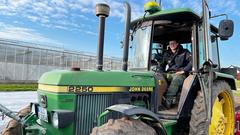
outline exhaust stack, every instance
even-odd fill
[[[106,4],[103,4],[101,3],[96,5],[96,16],[99,17],[99,28],[98,43],[98,47],[97,56],[98,60],[97,65],[97,70],[102,71],[103,65],[103,58],[104,42],[104,38],[105,22],[105,18],[109,16],[110,7]]]
[[[123,62],[122,69],[123,71],[127,71],[128,67],[128,59],[129,45],[129,41],[130,29],[131,13],[131,8],[128,2],[125,2],[125,33],[124,42],[123,46],[124,44],[123,55]]]

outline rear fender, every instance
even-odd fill
[[[236,89],[236,84],[234,76],[227,74],[218,72],[214,72],[214,80],[223,80],[227,82],[228,83],[232,90],[236,90],[237,88]]]

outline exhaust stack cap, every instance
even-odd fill
[[[99,3],[101,4],[97,4],[96,7],[96,16],[99,16],[97,17],[101,16],[108,17],[109,15],[110,8],[107,4]]]

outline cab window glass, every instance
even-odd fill
[[[220,63],[219,62],[218,47],[217,39],[217,35],[211,32],[210,35],[212,36],[210,37],[211,43],[209,47],[209,52],[210,58],[214,65],[215,63],[217,65],[216,69],[217,68],[221,65],[219,65]]]
[[[180,44],[182,45],[184,49],[186,49],[190,52],[192,52],[192,44],[190,43],[183,43],[185,44]]]
[[[203,31],[201,26],[200,26],[198,34],[199,35],[198,39],[199,37],[199,47],[198,52],[199,50],[199,57],[198,55],[199,59],[199,64],[198,64],[200,67],[201,68],[205,60],[205,54],[204,56],[205,49],[204,51],[203,37]]]

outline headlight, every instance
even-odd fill
[[[57,128],[59,127],[59,123],[58,114],[57,112],[54,112],[52,118],[53,125],[56,129]]]
[[[74,118],[74,112],[67,110],[56,110],[58,111],[53,111],[52,114],[52,122],[54,127],[57,128],[63,128],[69,125],[73,122]]]

